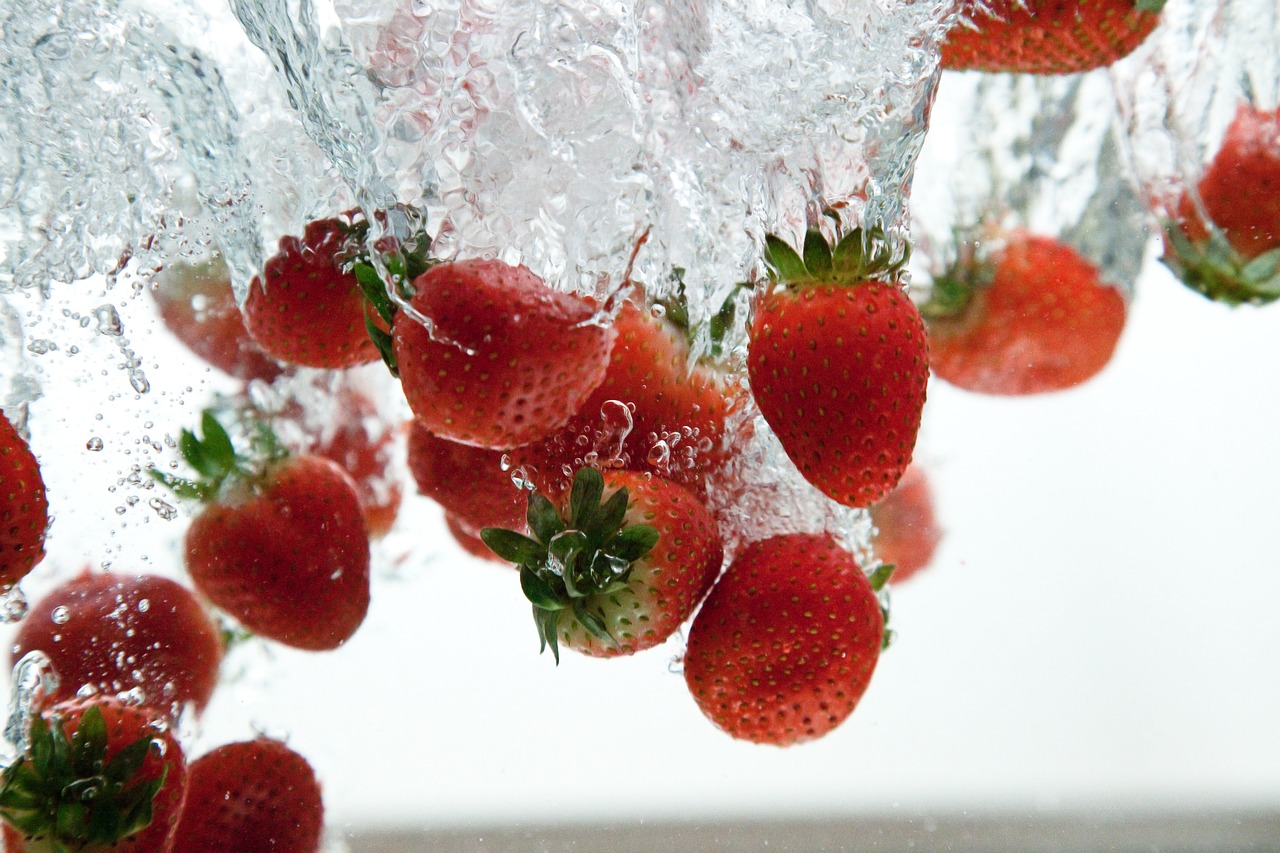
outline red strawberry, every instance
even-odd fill
[[[1261,110],[1242,104],[1224,136],[1220,147],[1198,185],[1198,194],[1207,223],[1190,195],[1182,196],[1173,220],[1165,224],[1165,255],[1163,260],[1186,285],[1214,300],[1234,305],[1244,303],[1264,304],[1280,298],[1280,111]]]
[[[962,389],[994,395],[1021,395],[1063,390],[1079,385],[1099,373],[1109,363],[1126,322],[1126,302],[1118,289],[1102,283],[1098,269],[1065,243],[1019,230],[1008,234],[1004,247],[989,261],[965,257],[935,283],[935,297],[922,309],[928,319],[932,367],[936,376]]]
[[[321,788],[308,761],[279,740],[260,737],[255,740],[222,745],[190,764],[188,792],[172,853],[315,853],[319,848],[323,823],[323,805]]]
[[[524,531],[525,495],[514,484],[510,473],[503,470],[503,452],[463,444],[434,436],[419,421],[410,424],[408,440],[408,465],[420,493],[440,504],[462,527],[475,537],[483,527],[498,527]]]
[[[928,480],[917,464],[909,468],[896,488],[883,500],[870,509],[871,518],[878,530],[874,543],[876,554],[886,564],[893,566],[892,581],[896,583],[904,581],[929,565],[942,535],[942,531],[936,522],[931,491]]]
[[[943,69],[1040,74],[1074,73],[1104,67],[1131,53],[1155,29],[1165,0],[960,0],[961,21],[951,28],[942,47],[941,62]]]
[[[15,662],[34,649],[47,655],[59,679],[58,687],[48,698],[51,703],[71,699],[87,684],[101,694],[112,695],[139,688],[147,705],[169,710],[172,718],[189,702],[200,712],[207,704],[217,683],[223,644],[217,627],[196,597],[182,585],[161,576],[85,572],[54,589],[31,609],[14,639],[11,658]]]
[[[129,705],[115,699],[82,699],[59,704],[31,720],[25,753],[4,770],[0,798],[0,816],[5,820],[5,849],[10,853],[76,850],[91,853],[162,853],[170,849],[187,788],[187,771],[183,751],[173,734],[144,707]]]
[[[269,381],[281,374],[283,368],[262,350],[249,334],[232,288],[229,270],[219,257],[202,264],[173,263],[157,274],[151,289],[164,324],[191,351],[213,366],[234,377],[246,380],[259,379]]]
[[[707,473],[725,460],[725,419],[736,400],[724,379],[710,368],[691,365],[687,333],[675,323],[660,319],[636,304],[627,301],[613,324],[617,335],[606,376],[567,425],[544,440],[511,450],[513,463],[525,469],[538,489],[554,500],[570,488],[573,472],[584,465],[651,471],[703,495]]]
[[[460,547],[469,554],[480,559],[510,565],[504,560],[496,555],[483,541],[476,530],[450,513],[446,512],[445,517],[446,528]]]
[[[322,650],[337,648],[354,634],[364,620],[370,600],[370,542],[356,488],[349,475],[331,460],[312,455],[271,458],[247,468],[235,452],[230,438],[210,412],[203,418],[203,441],[184,430],[181,447],[187,460],[204,478],[195,482],[152,471],[154,475],[181,496],[198,498],[208,503],[189,528],[185,540],[186,566],[198,591],[253,632],[299,649]]]
[[[604,377],[615,332],[594,320],[598,310],[590,300],[553,290],[529,270],[493,260],[477,259],[437,265],[416,279],[412,307],[432,322],[433,332],[403,311],[396,315],[393,331],[393,352],[407,400],[420,423],[436,436],[481,447],[507,449],[538,440],[563,427]]]
[[[842,723],[854,709],[869,684],[883,644],[884,618],[874,589],[849,553],[826,534],[789,534],[758,541],[743,549],[713,588],[691,624],[684,664],[685,680],[698,706],[715,724],[735,738],[781,746],[821,737]]]
[[[895,280],[902,262],[891,262],[886,248],[873,251],[869,243],[880,237],[855,230],[839,242],[833,252],[822,235],[811,231],[805,240],[803,261],[783,240],[767,238],[771,266],[780,281],[757,296],[748,349],[748,376],[758,407],[790,458],[813,486],[846,506],[867,507],[892,490],[911,460],[925,400],[929,358],[925,327],[915,307]],[[875,280],[876,275],[889,275],[890,281]]]
[[[724,551],[713,520],[699,500],[680,486],[649,474],[583,468],[577,472],[570,494],[559,512],[544,495],[530,494],[528,501],[528,524],[534,538],[492,527],[481,531],[482,540],[499,556],[520,566],[522,589],[533,604],[535,620],[544,649],[549,644],[557,659],[561,643],[589,655],[608,657],[635,653],[663,642],[688,618],[720,570]]]
[[[38,462],[24,439],[4,414],[0,411],[0,592],[6,591],[27,575],[44,557],[44,539],[49,522],[47,497]]]
[[[290,235],[280,239],[278,253],[267,261],[262,275],[253,279],[243,308],[246,327],[259,346],[280,361],[312,367],[338,369],[379,360],[380,354],[367,329],[366,319],[382,326],[378,313],[367,300],[352,268],[363,249],[361,242],[368,227],[356,210],[339,217],[309,222],[301,239]]]

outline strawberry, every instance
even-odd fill
[[[230,273],[221,257],[200,264],[173,263],[157,274],[150,289],[165,325],[186,347],[209,364],[234,377],[246,380],[258,379],[271,381],[282,373],[282,366],[265,353],[249,334],[232,288]]]
[[[1165,0],[960,0],[960,21],[949,30],[941,49],[941,64],[944,69],[1039,74],[1061,74],[1081,72],[1110,65],[1135,50],[1156,27]]]
[[[315,853],[319,848],[323,822],[322,790],[308,761],[281,741],[259,736],[256,740],[226,744],[211,751],[190,764],[187,801],[182,813],[172,853]]]
[[[842,723],[852,712],[868,686],[881,652],[885,620],[874,588],[847,550],[827,534],[785,534],[751,543],[740,552],[711,591],[690,626],[684,664],[685,681],[700,709],[714,724],[735,738],[781,746],[821,737]]]
[[[724,551],[713,520],[701,502],[682,487],[650,474],[582,468],[576,473],[572,489],[559,511],[542,494],[529,494],[527,520],[533,539],[512,531],[485,527],[480,537],[500,557],[520,567],[522,589],[530,600],[543,650],[549,645],[558,662],[560,644],[592,656],[610,657],[635,653],[663,642],[688,618],[720,570]]]
[[[4,770],[0,798],[0,816],[5,820],[5,849],[11,853],[72,850],[87,853],[161,853],[170,849],[187,786],[187,771],[183,751],[175,737],[146,707],[125,704],[116,699],[80,699],[58,704],[30,720],[24,754]]]
[[[444,517],[446,528],[458,546],[468,554],[483,560],[510,565],[487,546],[475,530],[457,517],[447,511]]]
[[[516,487],[509,472],[503,470],[503,452],[463,444],[434,436],[419,421],[410,424],[408,440],[408,466],[420,493],[440,504],[462,529],[476,537],[484,526],[524,530],[525,501],[523,492]]]
[[[59,678],[58,687],[48,698],[51,703],[71,699],[86,685],[100,694],[112,695],[140,689],[145,703],[157,709],[168,709],[172,719],[190,702],[199,713],[207,704],[217,683],[223,647],[219,631],[199,600],[182,585],[161,576],[84,572],[54,589],[32,608],[14,638],[11,657],[14,662],[36,649],[47,656]]]
[[[49,523],[48,502],[39,464],[27,443],[4,413],[0,410],[0,593],[10,589],[29,573],[44,557],[44,540]]]
[[[964,253],[951,270],[935,281],[934,296],[923,308],[930,334],[932,368],[936,376],[958,387],[987,395],[1025,395],[1073,388],[1098,374],[1110,361],[1126,321],[1126,303],[1119,290],[1101,282],[1099,270],[1069,246],[1054,239],[1019,230],[1008,233],[1003,245],[989,261]]]
[[[1233,305],[1244,303],[1265,304],[1280,298],[1280,110],[1269,111],[1242,104],[1197,187],[1202,213],[1191,194],[1182,196],[1172,219],[1166,222],[1164,263],[1188,286],[1212,299]]]
[[[941,539],[942,532],[935,518],[932,495],[927,477],[917,464],[910,466],[896,488],[882,501],[869,509],[871,518],[878,531],[874,543],[877,556],[886,564],[893,566],[892,580],[898,584],[928,566]]]
[[[283,456],[277,449],[265,459],[250,465],[236,453],[230,437],[210,411],[203,416],[203,440],[184,429],[181,444],[184,457],[203,479],[186,480],[152,470],[155,477],[182,497],[197,498],[206,504],[186,533],[184,554],[188,571],[197,590],[253,632],[301,650],[328,650],[342,645],[362,625],[370,600],[370,542],[356,487],[350,476],[332,461],[315,455]]]
[[[903,261],[891,261],[887,247],[873,248],[883,235],[854,230],[832,250],[820,233],[811,230],[805,240],[803,259],[778,237],[768,237],[768,257],[776,285],[757,294],[748,347],[748,377],[758,407],[789,457],[811,484],[835,501],[851,507],[867,507],[892,490],[911,460],[925,400],[929,358],[926,334],[919,313],[896,281]]]
[[[243,309],[246,328],[261,348],[282,362],[312,367],[338,369],[379,360],[380,353],[370,335],[367,323],[382,324],[382,319],[367,300],[352,268],[363,250],[362,242],[369,226],[356,211],[349,211],[340,217],[317,220],[307,224],[302,238],[287,236],[280,240],[277,254],[268,260],[261,275],[253,278]]]
[[[624,304],[613,325],[617,336],[604,380],[565,426],[542,441],[511,450],[512,463],[524,469],[539,490],[554,500],[570,488],[572,472],[585,465],[654,472],[701,495],[705,493],[705,476],[725,460],[725,421],[736,400],[724,378],[708,367],[692,364],[688,334],[680,322],[684,317],[682,304],[659,318],[630,300]]]
[[[432,330],[403,310],[395,316],[392,347],[405,395],[418,421],[435,436],[481,447],[507,449],[536,441],[563,427],[604,378],[615,334],[611,327],[596,322],[597,306],[590,300],[552,289],[525,267],[513,267],[496,260],[476,259],[436,265],[414,280],[413,310],[430,321]]]

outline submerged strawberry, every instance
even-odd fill
[[[237,454],[229,436],[211,413],[206,412],[202,420],[203,440],[184,430],[181,445],[185,459],[202,477],[198,480],[187,480],[153,471],[153,475],[181,496],[199,499],[206,505],[187,530],[184,553],[187,568],[198,591],[254,633],[304,650],[328,650],[342,645],[362,624],[370,602],[370,543],[362,507],[352,478],[333,461],[315,455],[286,456],[270,441],[276,452],[250,462]]]
[[[789,245],[774,237],[768,238],[768,250],[776,281],[758,294],[748,348],[748,374],[757,405],[786,452],[807,480],[830,498],[848,506],[867,507],[893,489],[912,458],[926,395],[929,359],[928,342],[920,315],[897,281],[902,261],[893,262],[877,236],[854,230],[832,249],[821,234],[811,231],[805,239],[803,260]]]
[[[942,531],[935,518],[932,493],[927,477],[917,464],[913,464],[895,489],[883,500],[870,509],[870,514],[877,531],[874,541],[875,552],[884,564],[893,566],[892,579],[894,583],[899,583],[913,576],[929,565],[942,537]]]
[[[0,410],[0,592],[6,591],[27,575],[43,559],[45,534],[49,524],[48,501],[38,461],[25,440],[4,413]]]
[[[1118,289],[1102,282],[1099,270],[1067,244],[1019,229],[1007,235],[1004,245],[991,260],[965,256],[936,281],[933,299],[922,307],[929,328],[932,369],[937,377],[966,390],[995,395],[1024,395],[1070,389],[1095,376],[1110,362],[1126,322],[1126,302]]]
[[[663,642],[689,617],[721,568],[723,548],[713,520],[701,502],[682,487],[649,474],[584,468],[578,471],[568,498],[558,511],[544,495],[529,495],[527,520],[532,537],[492,527],[481,531],[483,542],[502,558],[520,567],[521,586],[531,602],[542,647],[550,646],[558,662],[560,644],[596,657],[632,654]]]
[[[1187,286],[1211,299],[1233,305],[1245,303],[1265,304],[1280,298],[1280,111],[1261,110],[1242,104],[1224,136],[1221,146],[1197,186],[1202,213],[1189,193],[1181,198],[1172,220],[1165,222],[1165,253],[1162,260]]]
[[[403,310],[394,317],[393,350],[405,395],[418,421],[435,436],[480,447],[507,449],[536,441],[563,427],[604,378],[615,333],[595,320],[599,308],[589,300],[552,289],[525,267],[514,267],[496,260],[477,259],[438,264],[414,280],[413,308],[431,322],[431,330]]]
[[[948,31],[940,56],[943,69],[1040,74],[1076,73],[1110,65],[1135,50],[1155,29],[1165,0],[960,0],[961,20]]]
[[[758,541],[743,548],[713,588],[691,624],[684,662],[685,681],[699,707],[714,724],[735,738],[781,746],[821,737],[842,723],[857,706],[874,672],[883,643],[884,617],[874,588],[850,554],[827,534],[787,534]]]

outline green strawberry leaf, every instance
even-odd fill
[[[535,606],[533,610],[534,618],[540,641],[540,655],[549,645],[558,666],[559,660],[557,631],[559,616],[558,611],[545,610]]]
[[[36,715],[32,719],[30,727],[28,753],[30,757],[30,765],[35,775],[46,779],[55,760],[55,742],[49,724],[43,717]]]
[[[390,326],[393,322],[397,312],[397,307],[390,298],[383,282],[376,270],[371,264],[361,262],[356,264],[353,269],[353,273],[365,297],[374,307],[381,319]]]
[[[629,496],[628,491],[625,487],[617,490],[596,512],[590,524],[583,528],[591,542],[600,543],[605,542],[620,528],[629,504]]]
[[[780,238],[774,235],[767,235],[765,239],[765,261],[773,271],[776,279],[782,282],[802,281],[810,277],[804,262],[792,247]]]
[[[570,510],[569,525],[578,529],[585,529],[591,522],[599,506],[604,487],[603,478],[598,470],[589,466],[579,469],[575,475],[570,494]]]
[[[535,538],[540,542],[549,542],[565,529],[564,523],[557,509],[545,496],[531,492],[528,497],[528,506],[526,517],[529,528]]]
[[[527,599],[533,604],[536,610],[549,611],[557,611],[567,608],[565,604],[552,586],[533,568],[526,565],[521,568],[520,577],[521,586]]]
[[[884,589],[896,568],[896,564],[882,564],[875,569],[867,578],[873,590],[878,592]]]
[[[396,352],[391,333],[379,327],[368,314],[364,314],[364,328],[382,360],[393,377],[398,379],[400,375],[400,365],[396,360]]]
[[[546,547],[536,541],[516,532],[500,528],[483,528],[480,533],[480,538],[495,554],[505,561],[519,565],[539,565],[546,554]]]
[[[102,764],[106,753],[108,735],[105,721],[100,709],[95,705],[85,711],[76,732],[72,737],[70,745],[70,756],[71,766],[79,773],[88,773],[95,774],[103,770]]]
[[[1134,6],[1138,11],[1153,12],[1158,13],[1162,11],[1167,0],[1135,0]]]
[[[660,538],[660,534],[656,527],[646,524],[635,524],[624,527],[608,544],[608,550],[616,556],[629,562],[633,562],[640,559],[650,552],[656,545]]]
[[[148,472],[151,477],[172,491],[178,498],[186,500],[205,501],[217,491],[204,482],[177,477],[151,467]]]
[[[595,614],[590,612],[581,601],[576,601],[573,607],[574,616],[594,637],[615,647],[619,644],[608,630],[603,620]]]
[[[804,266],[812,277],[822,277],[830,274],[833,266],[833,259],[831,247],[827,240],[820,231],[812,229],[806,232],[803,249],[804,255],[803,260]]]
[[[206,461],[214,467],[216,473],[211,476],[217,477],[224,476],[236,466],[236,454],[230,436],[211,410],[206,409],[202,414],[201,427],[203,434],[201,445],[202,453]]]

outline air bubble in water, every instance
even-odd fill
[[[178,510],[174,506],[157,497],[148,500],[148,504],[163,520],[172,520],[178,516]]]
[[[86,444],[86,449],[90,451],[97,452],[103,450],[104,444],[103,440],[99,437],[94,436],[90,438]]]
[[[105,304],[93,310],[97,321],[97,331],[102,334],[114,337],[120,337],[123,333],[123,324],[116,308],[110,304]]]
[[[18,755],[27,752],[31,717],[39,700],[57,689],[58,678],[48,657],[38,650],[29,652],[20,659],[14,667],[12,675],[9,711],[4,730],[4,738],[15,750]]]
[[[18,586],[14,585],[0,597],[0,623],[7,624],[13,624],[24,618],[29,608],[29,604],[23,592]]]
[[[665,441],[660,440],[652,445],[647,455],[647,463],[655,468],[662,469],[667,465],[670,457],[670,449]]]
[[[70,618],[70,610],[65,606],[59,605],[52,610],[51,617],[52,621],[56,624],[61,625],[66,624]]]

